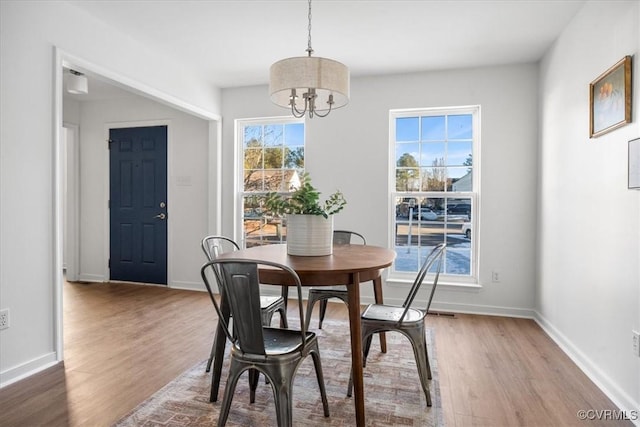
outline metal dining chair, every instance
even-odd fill
[[[317,337],[315,333],[307,331],[303,313],[302,290],[300,279],[296,272],[287,266],[267,261],[225,258],[211,261],[202,267],[201,274],[227,338],[232,343],[229,373],[218,421],[218,426],[224,426],[228,417],[237,381],[244,371],[249,370],[250,388],[250,403],[254,403],[259,371],[264,374],[272,388],[274,395],[278,426],[288,427],[292,425],[292,394],[294,377],[299,366],[306,357],[311,355],[315,369],[325,417],[330,416],[324,381]],[[289,276],[289,282],[297,291],[299,318],[302,325],[299,330],[268,327],[261,322],[260,285],[258,278],[259,267],[274,268]],[[213,293],[209,280],[214,275],[219,285],[223,290],[221,294],[229,308],[234,321],[233,333],[230,332],[225,316]]]
[[[287,328],[286,302],[283,296],[260,296],[261,314],[262,323],[270,326],[274,312],[278,312],[280,316],[281,327]],[[240,249],[238,244],[233,240],[227,237],[221,236],[207,236],[202,241],[201,246],[208,260],[211,261],[217,258],[220,254],[233,251]],[[215,348],[215,338],[206,367],[206,372],[209,372],[214,358]]]
[[[348,293],[345,285],[337,285],[334,286],[310,287],[308,291],[307,303],[306,320],[307,325],[310,325],[311,315],[316,302],[320,302],[319,311],[319,329],[322,329],[322,325],[326,312],[328,299],[335,298],[342,300],[346,304],[348,304]],[[351,244],[354,235],[360,244],[366,245],[366,240],[363,235],[354,231],[338,230],[333,231],[333,244],[338,245]]]
[[[432,406],[428,380],[433,379],[429,361],[425,333],[425,318],[428,312],[437,286],[446,246],[445,242],[435,246],[425,259],[407,296],[402,306],[379,304],[369,304],[361,315],[361,327],[363,347],[363,366],[366,366],[366,359],[368,355],[374,333],[391,331],[400,332],[408,338],[412,346],[422,388],[425,394],[428,406]],[[434,275],[425,310],[412,307],[414,300],[428,273]],[[352,380],[350,378],[347,396],[352,395]]]

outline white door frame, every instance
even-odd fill
[[[66,209],[66,216],[63,216],[63,250],[64,255],[63,262],[66,262],[66,278],[70,281],[74,281],[78,280],[79,270],[79,221],[80,223],[79,211],[79,126],[75,124],[64,122],[62,127],[66,129],[66,134],[63,132],[66,137],[62,143],[61,149],[64,156],[61,160],[63,163],[62,167],[63,191],[66,183],[66,194],[63,194],[64,209]]]

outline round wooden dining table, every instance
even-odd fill
[[[361,334],[360,284],[373,280],[375,302],[381,304],[383,300],[381,275],[384,269],[392,265],[396,255],[391,249],[370,245],[334,245],[332,254],[325,256],[288,256],[286,244],[276,244],[253,247],[221,254],[219,259],[230,258],[269,261],[285,265],[297,272],[303,286],[323,286],[346,285],[348,292],[348,305],[352,362],[356,424],[360,426],[365,426],[365,411],[363,377],[363,352]],[[282,273],[269,268],[259,269],[260,283],[284,286],[291,285],[285,279]],[[222,343],[216,350],[213,371],[214,378],[220,378],[224,348],[224,336],[216,338],[216,343]],[[386,345],[381,338],[382,350],[386,351]]]

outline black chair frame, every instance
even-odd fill
[[[329,411],[317,338],[314,333],[308,331],[304,322],[301,283],[295,271],[286,266],[266,261],[227,258],[211,260],[201,268],[201,275],[219,318],[219,325],[232,345],[229,375],[217,425],[224,426],[228,417],[237,381],[244,371],[249,370],[250,402],[254,402],[259,372],[264,374],[272,388],[275,400],[278,426],[291,427],[293,418],[292,393],[293,381],[298,367],[307,356],[311,355],[315,368],[325,416],[329,417]],[[297,291],[299,317],[301,325],[299,330],[268,327],[261,322],[260,309],[260,297],[259,268],[276,268],[291,276],[291,282]],[[219,304],[208,279],[212,274],[215,278],[222,290]],[[228,325],[229,314],[234,318],[234,326],[232,334]]]
[[[280,321],[281,327],[287,328],[287,306],[284,294],[283,296],[261,296],[261,309],[262,321],[265,326],[271,324],[274,313],[278,312],[280,316]],[[226,252],[225,248],[229,248],[233,251],[240,249],[239,245],[233,240],[224,236],[212,235],[204,238],[200,244],[209,262],[215,259],[222,253]],[[215,339],[214,340],[206,367],[206,372],[210,372],[211,366],[213,362],[216,344]]]
[[[370,304],[363,312],[361,318],[361,328],[364,354],[362,366],[366,366],[366,361],[370,348],[373,334],[383,332],[399,332],[408,338],[412,346],[422,388],[426,398],[428,406],[433,406],[429,390],[429,382],[432,378],[425,333],[426,333],[425,318],[429,311],[439,279],[446,247],[444,242],[434,247],[425,259],[407,296],[402,306],[398,306],[379,304]],[[434,274],[432,285],[424,311],[411,307],[428,273]],[[351,397],[352,387],[352,381],[350,380],[347,394]]]

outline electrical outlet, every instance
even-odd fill
[[[500,275],[498,271],[497,270],[493,270],[495,271],[492,271],[492,282],[495,283],[500,282]]]
[[[0,310],[0,330],[6,329],[10,327],[9,318],[9,308]]]
[[[633,352],[635,356],[640,357],[640,333],[636,331],[632,331],[633,339]]]

